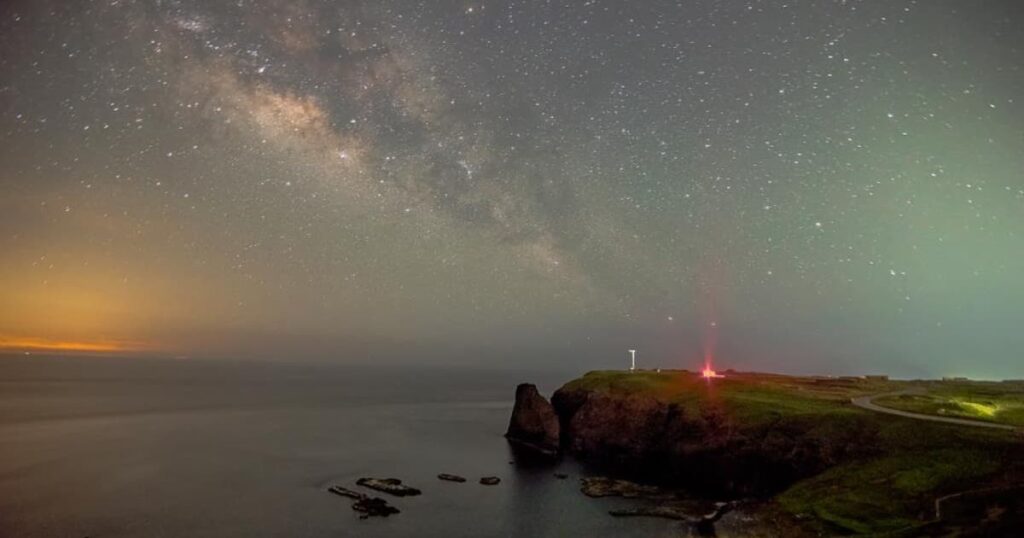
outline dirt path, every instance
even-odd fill
[[[924,394],[923,389],[909,389],[901,391],[851,398],[851,402],[855,405],[867,410],[914,419],[953,424],[964,426],[981,427],[1015,431],[1015,427],[1009,425],[966,419],[922,414],[898,410],[877,405],[873,403],[876,398],[909,394]]]

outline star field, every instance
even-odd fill
[[[1024,17],[1014,2],[906,1],[515,1],[92,1],[14,1],[0,7],[0,277],[0,336],[105,341],[129,349],[170,355],[473,362],[508,360],[594,367],[618,361],[627,347],[666,366],[693,366],[706,348],[736,368],[1020,377],[1024,299]]]

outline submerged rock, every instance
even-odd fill
[[[363,515],[359,516],[364,519],[370,517],[387,517],[390,515],[400,513],[400,510],[395,507],[388,504],[386,500],[376,497],[371,497],[360,492],[356,491],[340,486],[335,485],[328,488],[328,492],[341,496],[356,500],[350,507]]]
[[[691,524],[698,536],[711,536],[715,535],[714,525],[721,517],[734,508],[735,504],[727,502],[716,502],[712,511],[702,516],[693,516],[691,511],[684,506],[672,505],[652,505],[633,508],[610,510],[609,514],[618,517],[654,517],[685,521]]]
[[[356,483],[358,485],[400,497],[420,495],[421,491],[418,489],[404,485],[401,480],[394,478],[360,478]]]
[[[363,518],[376,516],[377,517],[388,517],[389,515],[401,513],[399,509],[391,505],[384,499],[377,497],[365,497],[352,504],[352,509],[363,513]]]
[[[610,510],[608,514],[618,517],[654,517],[693,522],[697,520],[681,507],[669,506],[656,505],[625,509]]]
[[[440,473],[442,474],[438,474],[438,478],[441,480],[454,482],[461,483],[466,482],[466,478],[456,475],[444,473]]]
[[[342,496],[358,500],[363,499],[367,497],[365,494],[340,486],[335,485],[328,488],[329,492]]]
[[[515,404],[506,436],[509,441],[534,452],[546,456],[554,456],[558,455],[560,429],[558,416],[550,402],[538,393],[535,384],[521,384],[517,386]]]
[[[586,477],[581,479],[582,486],[581,491],[586,495],[592,497],[601,497],[618,496],[628,498],[648,498],[665,497],[665,493],[657,487],[638,484],[630,481],[601,477]]]
[[[500,483],[500,478],[491,476],[489,477],[484,477],[480,478],[480,484],[487,485],[496,485]]]

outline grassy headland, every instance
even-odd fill
[[[900,381],[877,378],[796,377],[767,374],[727,372],[726,377],[707,380],[690,371],[596,371],[568,383],[565,388],[608,393],[612,395],[653,397],[696,415],[714,414],[741,433],[760,435],[777,425],[817,444],[860,442],[863,449],[841,458],[825,470],[793,483],[774,497],[773,506],[805,523],[808,529],[829,535],[858,534],[918,533],[934,525],[935,499],[945,495],[994,486],[1003,486],[1024,480],[1024,474],[1015,456],[1024,448],[1020,433],[932,422],[877,413],[851,405],[851,398],[913,389],[921,394],[878,399],[874,403],[919,413],[979,419],[1021,425],[1024,421],[1024,386],[1011,383]]]

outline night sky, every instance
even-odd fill
[[[0,344],[18,350],[70,349],[168,356],[588,368],[625,364],[626,348],[637,348],[640,365],[698,368],[706,351],[720,367],[801,372],[1024,377],[1024,10],[1013,1],[704,0],[455,2],[449,1],[25,1],[0,4]]]

